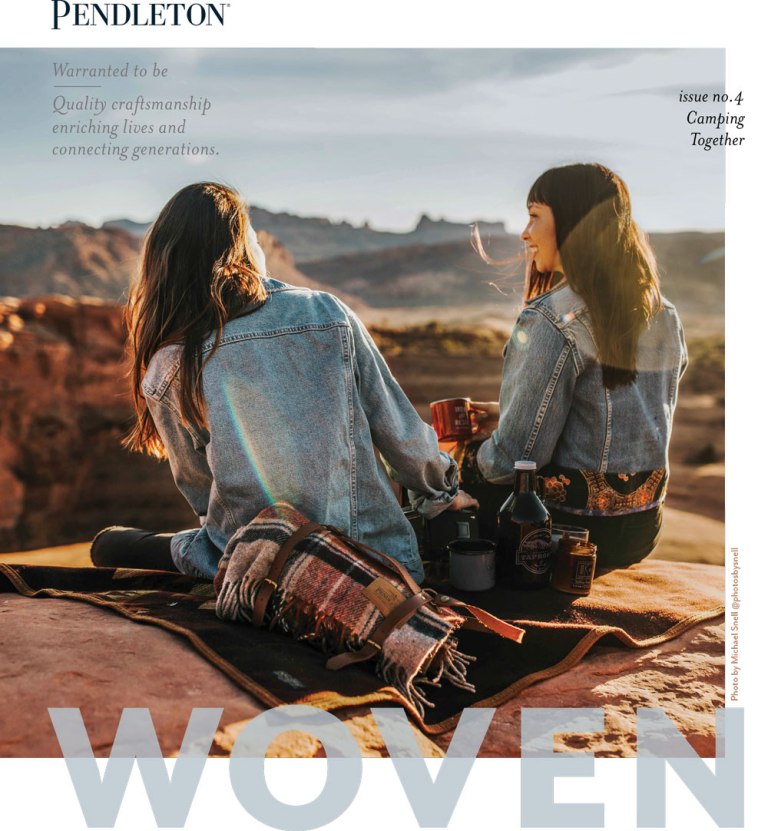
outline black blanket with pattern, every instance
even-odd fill
[[[423,718],[397,690],[384,684],[369,670],[358,664],[335,673],[325,669],[326,655],[282,633],[221,621],[215,615],[216,597],[212,584],[177,574],[116,569],[72,568],[0,564],[0,591],[16,591],[29,597],[60,597],[83,601],[109,609],[139,623],[161,626],[183,638],[200,653],[266,706],[300,702],[331,710],[347,706],[393,704],[407,708],[417,724],[428,733],[439,733],[454,727],[463,708],[474,705],[498,706],[536,681],[559,674],[574,666],[596,643],[633,648],[649,647],[677,636],[698,623],[723,615],[723,568],[647,560],[630,568],[599,575],[588,598],[561,594],[549,588],[529,593],[500,589],[474,595],[453,593],[519,623],[527,632],[521,645],[491,635],[459,630],[460,651],[477,656],[471,670],[475,693],[446,685],[431,694],[435,706],[426,710]]]

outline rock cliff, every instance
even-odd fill
[[[34,299],[6,299],[0,303],[0,494],[0,550],[19,549],[59,543],[90,535],[111,521],[135,524],[165,515],[185,524],[190,521],[189,512],[179,498],[164,466],[122,451],[119,441],[129,425],[130,413],[123,357],[124,338],[120,306],[100,301],[48,296]],[[159,510],[145,511],[156,498]]]
[[[142,238],[118,226],[95,228],[76,222],[70,222],[51,228],[32,228],[0,224],[0,296],[30,297],[52,294],[60,294],[74,297],[91,296],[105,300],[125,301],[130,281],[136,270],[142,246]],[[265,230],[258,230],[257,235],[264,250],[271,275],[288,283],[326,291],[326,285],[304,275],[296,268],[292,254],[273,234]]]

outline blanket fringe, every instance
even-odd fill
[[[474,685],[466,679],[470,663],[476,660],[475,656],[464,654],[458,650],[456,641],[452,638],[452,642],[439,651],[437,657],[439,668],[434,680],[438,682],[444,677],[455,687],[474,693],[476,689]],[[433,661],[431,668],[435,666]]]
[[[438,648],[431,660],[425,660],[418,675],[410,678],[406,669],[396,662],[383,657],[378,660],[377,671],[382,679],[399,690],[414,707],[422,719],[425,714],[425,707],[433,708],[435,705],[427,697],[424,687],[441,687],[444,678],[457,688],[475,693],[475,686],[466,679],[469,666],[476,658],[458,651],[456,639],[451,638]]]

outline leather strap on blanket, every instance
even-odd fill
[[[331,657],[326,663],[326,669],[337,670],[349,665],[370,659],[381,650],[384,642],[394,629],[399,628],[414,614],[423,606],[431,602],[432,598],[425,592],[419,592],[406,600],[391,611],[377,627],[361,649],[344,653]]]
[[[525,630],[495,616],[483,609],[463,602],[445,595],[437,595],[434,600],[435,605],[448,607],[463,610],[471,614],[474,620],[466,620],[463,625],[465,629],[469,629],[473,631],[480,631],[489,630],[500,636],[518,643],[522,642]]]
[[[325,526],[315,522],[309,521],[294,532],[283,544],[275,557],[267,577],[261,582],[254,601],[252,613],[252,620],[254,625],[259,626],[263,625],[268,604],[271,597],[278,585],[278,580],[284,566],[295,548],[299,543],[313,532],[325,530]]]
[[[267,577],[261,582],[254,601],[252,617],[255,626],[263,625],[269,601],[277,587],[281,572],[297,545],[314,532],[331,534],[342,540],[360,556],[379,565],[383,564],[392,569],[412,592],[413,596],[400,603],[385,616],[361,649],[331,657],[326,664],[327,669],[336,670],[374,657],[392,631],[401,626],[423,606],[429,604],[468,612],[476,620],[466,620],[463,626],[476,630],[489,630],[500,636],[521,643],[525,631],[494,616],[480,608],[460,601],[445,595],[438,595],[430,590],[422,590],[413,580],[401,564],[389,556],[350,537],[337,528],[310,521],[298,528],[282,545],[274,559]]]

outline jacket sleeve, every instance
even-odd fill
[[[576,365],[571,344],[559,329],[537,309],[523,309],[506,346],[500,395],[500,411],[499,426],[477,451],[477,467],[487,481],[498,484],[513,482],[515,460],[534,460],[539,469],[550,462],[569,413],[577,375]]]
[[[411,496],[412,505],[427,518],[435,517],[448,506],[458,492],[458,474],[456,462],[447,454],[439,450],[435,431],[422,420],[392,375],[385,361],[365,327],[353,312],[346,309],[353,335],[353,365],[362,406],[367,418],[373,441],[394,480],[413,492]]]
[[[165,398],[156,398],[146,394],[146,402],[155,425],[166,449],[171,469],[176,485],[202,522],[207,514],[213,478],[207,460],[204,444],[199,436],[194,436],[183,426],[181,417],[172,403]]]

